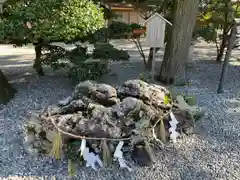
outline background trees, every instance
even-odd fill
[[[197,25],[196,30],[198,35],[203,38],[206,42],[212,42],[216,44],[217,54],[216,62],[221,62],[226,47],[229,39],[229,33],[234,23],[233,22],[235,18],[240,17],[240,1],[233,2],[230,0],[202,0],[199,8],[199,12],[197,18]]]
[[[67,1],[61,0],[38,0],[36,1],[25,1],[22,3],[17,3],[16,5],[10,6],[7,9],[6,7],[7,13],[3,20],[4,28],[3,30],[4,34],[4,38],[18,46],[21,46],[32,42],[35,46],[36,58],[34,63],[34,67],[39,75],[44,75],[42,68],[40,59],[41,55],[41,51],[43,44],[48,44],[54,41],[68,41],[80,38],[90,33],[94,32],[100,28],[104,26],[104,19],[102,9],[91,1],[85,0],[71,0]]]
[[[39,75],[44,75],[42,67],[41,57],[43,45],[49,44],[54,41],[68,41],[80,38],[96,31],[104,25],[104,18],[102,10],[98,5],[89,0],[70,0],[66,1],[62,0],[39,0],[33,1],[27,0],[16,3],[16,2],[12,1],[7,5],[5,6],[3,14],[1,15],[0,28],[0,38],[7,42],[15,44],[17,46],[22,46],[30,43],[34,43],[36,56],[34,63],[34,67]],[[0,103],[5,102],[11,98],[15,92],[0,70]]]

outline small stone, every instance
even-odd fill
[[[33,147],[39,149],[40,149],[42,144],[41,143],[40,141],[36,141],[33,143]]]
[[[62,110],[59,106],[52,105],[48,107],[49,110],[51,115],[54,115],[59,114],[63,111]]]
[[[32,127],[36,133],[40,133],[42,130],[42,126],[40,124],[38,117],[34,116],[31,116],[27,121],[27,125],[26,126],[31,129]]]
[[[126,127],[127,126],[131,126],[135,124],[134,120],[133,119],[125,118],[123,121]]]
[[[28,153],[34,156],[38,155],[39,153],[39,152],[35,147],[34,149],[33,145],[29,145],[29,146],[24,145],[24,150]]]
[[[52,143],[46,140],[44,140],[42,141],[42,145],[41,148],[46,152],[44,153],[49,153],[51,151],[52,147]]]
[[[36,138],[34,134],[35,133],[30,132],[29,134],[28,132],[25,138],[24,144],[29,146],[30,145],[36,140]]]
[[[46,133],[46,135],[47,139],[51,142],[53,142],[56,136],[56,132],[54,131],[50,131],[49,129]]]
[[[143,117],[144,113],[145,112],[141,111],[140,110],[139,115],[140,118]]]
[[[71,126],[66,126],[65,128],[67,132],[71,132],[72,129]]]
[[[71,102],[72,98],[71,96],[67,97],[66,99],[59,101],[59,105],[61,106],[65,106],[69,104]]]
[[[72,123],[77,124],[79,121],[79,117],[77,116],[73,116],[71,119]]]

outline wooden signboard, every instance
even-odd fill
[[[0,0],[0,13],[2,13],[2,9],[3,3],[7,0]]]
[[[145,45],[154,48],[153,50],[152,75],[152,79],[154,78],[155,62],[155,55],[156,49],[157,47],[162,48],[164,47],[164,43],[165,31],[166,23],[172,25],[171,23],[159,14],[157,13],[156,13],[153,15],[145,22],[146,26],[146,36]]]

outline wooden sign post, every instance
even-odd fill
[[[145,22],[146,26],[146,45],[150,47],[153,47],[153,56],[152,67],[151,76],[152,80],[154,79],[155,71],[155,64],[156,48],[163,48],[164,46],[165,28],[167,22],[169,25],[173,25],[171,23],[159,14],[157,13],[156,13],[153,15]]]
[[[4,12],[3,11],[3,5],[6,0],[0,0],[0,13]]]

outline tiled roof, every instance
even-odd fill
[[[2,4],[7,0],[0,0],[0,4]]]

